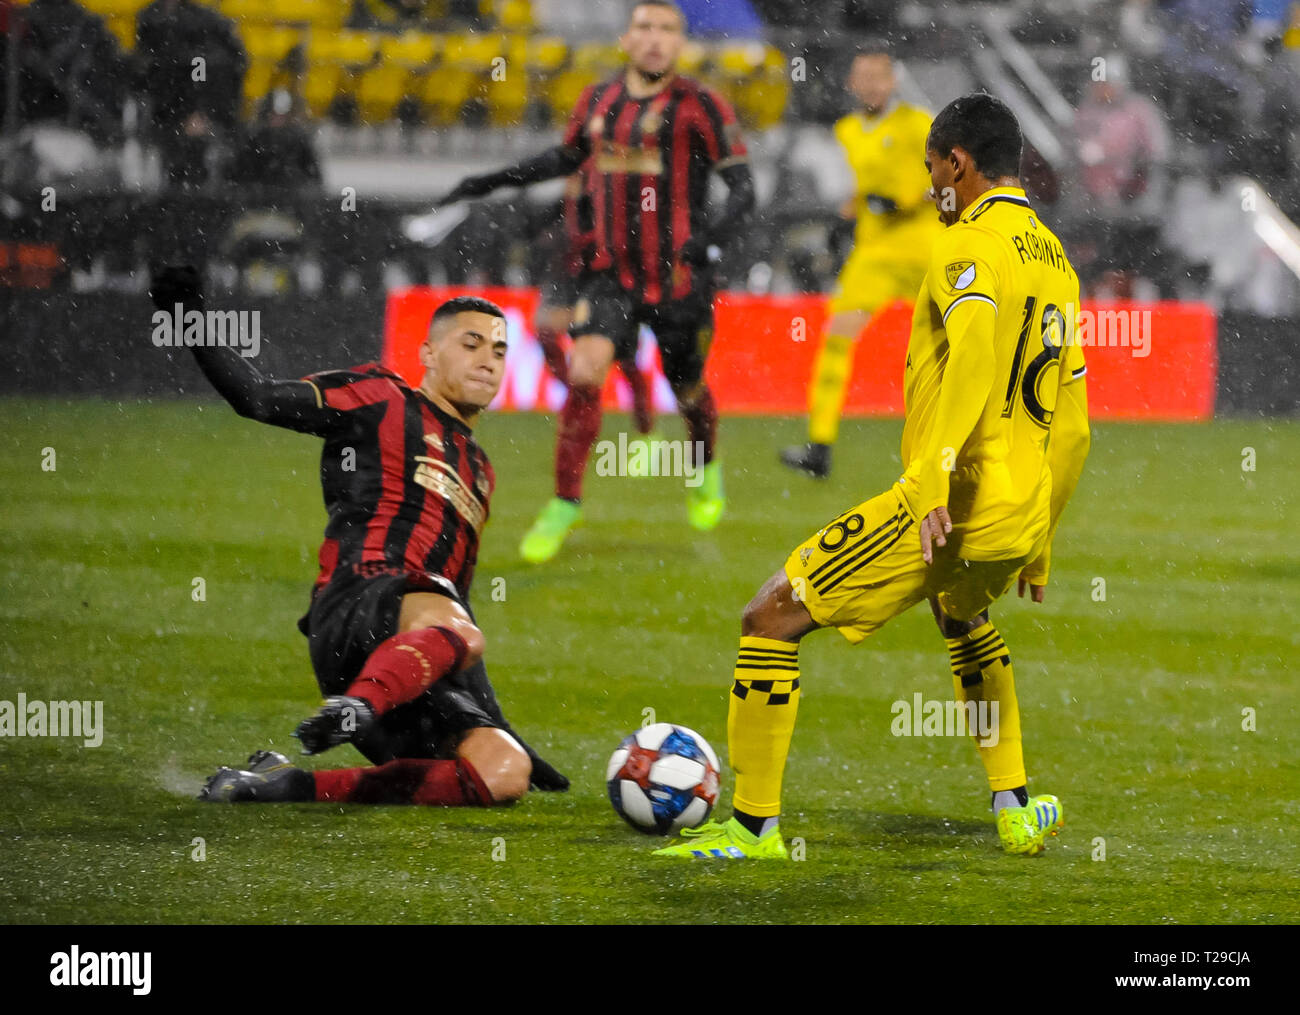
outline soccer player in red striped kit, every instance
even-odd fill
[[[560,415],[557,438],[555,493],[521,543],[521,555],[531,563],[552,559],[581,517],[582,479],[601,424],[600,392],[612,362],[634,349],[641,323],[654,330],[665,372],[686,425],[693,473],[697,468],[702,482],[687,488],[688,521],[702,532],[715,527],[725,507],[720,464],[714,457],[718,413],[702,372],[713,330],[713,260],[742,227],[755,202],[753,184],[734,112],[721,96],[675,70],[686,37],[683,13],[671,0],[644,0],[635,4],[620,43],[629,61],[623,73],[587,89],[578,101],[561,144],[520,165],[462,180],[440,203],[482,196],[501,186],[521,186],[571,173],[588,163],[584,179],[595,225],[594,246],[570,331],[569,393]],[[717,172],[728,187],[726,206],[711,220],[706,205],[711,173]]]
[[[500,388],[506,350],[504,313],[494,303],[463,296],[437,308],[419,353],[426,372],[418,388],[410,388],[399,375],[373,363],[287,381],[266,377],[232,347],[192,346],[204,375],[241,416],[324,438],[320,475],[329,517],[308,613],[299,622],[326,703],[294,731],[309,755],[349,741],[375,766],[306,772],[273,751],[257,751],[243,770],[223,767],[206,783],[199,799],[221,802],[325,801],[363,803],[485,806],[516,801],[530,788],[565,789],[569,782],[527,747],[504,719],[483,667],[484,638],[468,606],[468,595],[495,477],[487,456],[472,438],[472,425]],[[203,296],[193,268],[168,268],[153,278],[150,292],[160,311],[202,309]]]

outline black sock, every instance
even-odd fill
[[[1016,796],[1019,806],[1026,806],[1029,798],[1027,791],[1027,787],[1023,786],[1008,790]],[[997,795],[997,790],[991,793],[991,807],[993,805]]]
[[[734,810],[733,817],[747,830],[756,836],[760,836],[766,818],[751,815],[739,810]]]

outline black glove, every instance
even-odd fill
[[[453,189],[436,202],[436,207],[444,207],[462,200],[482,197],[492,192],[497,185],[490,175],[468,176],[459,181]]]
[[[876,194],[868,194],[866,198],[868,208],[872,213],[880,215],[896,213],[898,209],[897,203],[892,199]]]
[[[570,780],[538,755],[530,748],[526,748],[532,762],[532,772],[530,778],[530,784],[538,790],[547,792],[566,791],[570,788]]]
[[[195,267],[187,266],[165,266],[152,272],[149,287],[149,294],[154,304],[159,310],[171,312],[178,302],[188,309],[203,309],[203,295],[200,277]]]

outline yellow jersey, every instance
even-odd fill
[[[869,116],[861,111],[845,116],[834,124],[834,134],[843,148],[855,181],[856,247],[887,246],[899,257],[924,261],[930,244],[942,228],[926,195],[931,183],[924,164],[926,143],[932,119],[922,108],[894,101],[877,116]],[[898,210],[884,214],[869,209],[867,195],[876,195],[892,200]]]
[[[1001,187],[988,190],[936,239],[914,311],[905,367],[902,495],[915,518],[922,518],[940,504],[947,506],[961,558],[998,561],[1028,554],[1049,536],[1053,478],[1047,454],[1048,437],[1061,386],[1082,378],[1087,373],[1081,349],[1074,336],[1079,308],[1079,281],[1057,237],[1041,222],[1021,188]],[[1072,489],[1078,474],[1057,480]]]

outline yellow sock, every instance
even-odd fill
[[[780,814],[780,797],[782,780],[796,718],[799,698],[798,643],[746,636],[741,638],[732,689],[729,697],[728,730],[729,758],[736,777],[733,804],[734,808],[757,817],[773,817]]]
[[[856,336],[827,334],[818,353],[809,387],[809,438],[812,443],[831,445],[835,442],[852,369]]]
[[[957,701],[990,703],[986,713],[989,719],[996,717],[995,733],[982,740],[977,734],[975,740],[993,792],[1026,786],[1019,713],[1010,658],[1004,641],[990,621],[959,638],[947,639]],[[991,707],[995,702],[997,706],[996,714]]]

